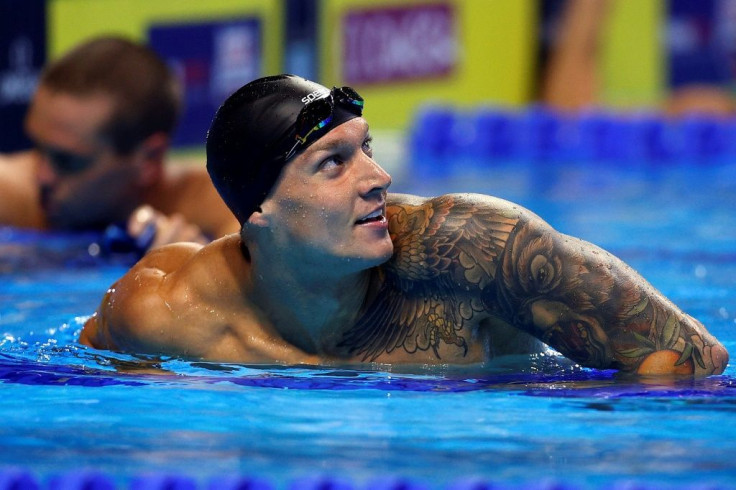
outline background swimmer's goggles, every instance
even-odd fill
[[[95,155],[82,155],[67,151],[48,147],[39,147],[38,149],[42,155],[46,158],[49,164],[58,175],[67,176],[79,173],[91,167],[96,157]]]
[[[302,148],[311,143],[310,136],[314,137],[316,132],[326,126],[332,121],[336,104],[361,117],[363,110],[364,100],[357,92],[350,87],[345,86],[340,88],[334,87],[327,96],[309,102],[303,107],[298,116],[295,125],[295,142],[291,149],[284,155],[283,161],[287,161],[291,158]]]

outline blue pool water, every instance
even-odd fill
[[[84,319],[95,309],[105,289],[126,270],[127,258],[93,256],[95,235],[71,237],[0,229],[0,471],[15,467],[43,483],[77,471],[94,470],[111,479],[120,488],[149,475],[178,475],[202,488],[222,477],[254,476],[279,489],[306,487],[317,479],[354,488],[390,488],[385,482],[404,481],[404,488],[483,488],[460,485],[468,480],[545,489],[556,483],[574,488],[667,488],[736,487],[736,374],[732,361],[724,375],[698,380],[651,380],[623,378],[611,372],[582,369],[552,354],[504,360],[485,372],[347,370],[225,365],[167,359],[159,364],[171,374],[155,375],[132,370],[147,359],[84,348],[75,342]],[[560,164],[530,165],[514,163],[433,178],[428,175],[395,176],[394,190],[432,196],[446,192],[482,192],[513,200],[535,211],[559,230],[591,241],[621,257],[685,310],[702,321],[736,355],[736,167],[727,165],[613,168],[609,166]]]

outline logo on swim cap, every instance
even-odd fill
[[[329,90],[317,89],[301,99],[303,103],[307,104],[315,100],[327,97],[330,93]]]

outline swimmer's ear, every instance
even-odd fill
[[[264,228],[268,227],[270,224],[270,219],[268,213],[265,213],[262,206],[259,206],[250,216],[247,221],[248,224],[255,227]]]

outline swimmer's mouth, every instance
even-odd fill
[[[362,218],[357,220],[355,223],[358,225],[364,224],[372,222],[377,222],[384,221],[385,217],[382,209],[379,209]]]

